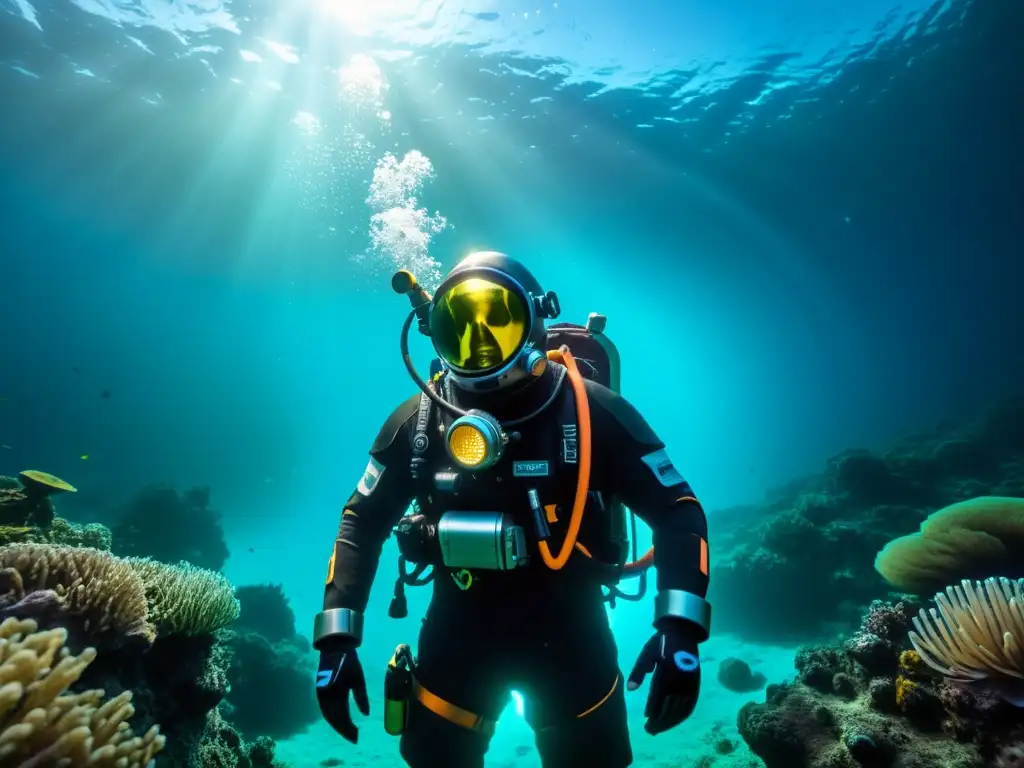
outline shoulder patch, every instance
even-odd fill
[[[386,467],[371,456],[361,479],[357,487],[357,492],[366,497],[370,496],[378,484],[386,468]]]
[[[671,487],[679,485],[685,482],[684,478],[675,467],[666,450],[662,448],[640,458],[653,473],[661,485],[665,487]]]

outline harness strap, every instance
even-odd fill
[[[443,699],[426,689],[414,677],[413,684],[413,692],[416,699],[430,711],[460,727],[477,732],[487,737],[493,736],[497,721],[488,719],[464,709]]]
[[[420,468],[425,464],[426,460],[425,456],[430,444],[428,433],[432,410],[432,401],[425,393],[421,393],[415,428],[412,439],[412,458],[410,464],[410,473],[413,480],[420,480]],[[432,383],[427,386],[432,388]]]
[[[615,679],[610,689],[599,701],[584,711],[576,715],[577,720],[583,718],[591,714],[597,710],[602,706],[610,699],[617,689],[620,682],[620,675],[617,673]]]

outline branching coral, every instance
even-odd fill
[[[103,551],[86,548],[25,544],[0,548],[0,569],[12,569],[21,577],[11,585],[16,592],[20,588],[23,593],[50,590],[56,594],[68,614],[84,619],[87,630],[93,633],[112,631],[125,636],[141,636],[152,641],[153,629],[148,620],[148,608],[142,580],[130,564]]]
[[[150,619],[155,625],[160,636],[178,634],[194,636],[208,634],[228,625],[239,616],[239,605],[230,582],[221,574],[200,568],[184,562],[176,566],[169,565],[145,558],[128,558],[125,562],[138,574],[144,584],[146,597],[150,606]]]
[[[55,517],[45,535],[45,541],[57,545],[85,547],[107,551],[111,549],[112,533],[107,527],[99,523],[77,524],[68,521],[60,517]]]
[[[4,724],[0,736],[0,767],[45,768],[58,765],[67,768],[142,768],[164,747],[164,739],[155,725],[143,737],[135,737],[126,721],[134,714],[130,691],[104,702],[102,690],[92,690],[72,695],[66,692],[96,656],[96,650],[88,647],[78,656],[70,655],[65,647],[66,631],[59,629],[39,632],[34,621],[21,621],[11,618],[0,624],[0,719]]]
[[[913,620],[915,631],[909,633],[911,642],[926,664],[956,682],[972,682],[992,678],[1011,678],[1024,681],[1024,655],[1017,639],[1024,638],[1024,579],[1012,582],[1008,579],[989,578],[983,583],[972,584],[968,579],[936,595],[937,609],[923,610]]]

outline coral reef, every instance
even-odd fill
[[[228,625],[239,616],[239,602],[234,595],[234,588],[221,574],[194,566],[185,562],[172,566],[144,558],[128,558],[125,562],[138,574],[143,584],[147,603],[150,607],[149,616],[159,635],[206,635]]]
[[[319,720],[320,716],[313,688],[309,683],[311,671],[317,666],[310,642],[295,632],[295,616],[280,585],[265,584],[240,587],[237,594],[241,607],[239,617],[225,638],[234,655],[228,673],[231,689],[226,701],[225,717],[245,734],[260,734],[281,738],[293,735]]]
[[[0,525],[7,526],[48,528],[56,512],[51,497],[60,493],[77,491],[70,484],[50,474],[36,470],[25,470],[19,474],[19,481],[15,487],[10,487],[9,478],[5,478],[4,487],[0,487]]]
[[[262,736],[248,743],[229,725],[221,718],[219,711],[215,709],[208,714],[202,738],[196,749],[197,764],[203,768],[280,768],[280,764],[274,759],[275,745],[272,739]]]
[[[57,516],[52,496],[61,493],[77,491],[72,485],[50,474],[34,470],[26,470],[20,474],[21,480],[0,475],[0,546],[18,543],[45,543],[96,548],[106,550],[111,549],[111,533],[107,527],[96,523],[77,525]]]
[[[142,579],[130,564],[99,550],[31,544],[0,547],[0,571],[2,578],[0,601],[0,615],[24,616],[24,602],[33,593],[50,593],[54,604],[62,613],[81,620],[81,629],[94,636],[112,635],[116,638],[140,638],[151,643],[155,633],[148,619],[148,609]],[[35,595],[31,600],[38,601],[42,597]]]
[[[805,641],[809,637],[825,638],[854,623],[871,600],[885,595],[890,588],[872,566],[876,556],[891,540],[913,533],[930,514],[949,505],[982,496],[1024,497],[1024,401],[1014,401],[993,410],[978,421],[958,429],[946,423],[930,433],[907,438],[886,452],[848,451],[830,460],[822,474],[796,481],[769,495],[763,505],[717,511],[709,516],[710,535],[717,555],[712,565],[710,601],[715,605],[716,632],[736,632],[753,641]],[[945,572],[941,584],[964,578],[997,575],[992,573]],[[1024,574],[1006,570],[998,575],[1016,577]]]
[[[122,510],[118,522],[113,525],[113,550],[117,555],[147,557],[166,563],[187,562],[202,568],[218,571],[222,568],[229,555],[220,521],[220,515],[209,507],[210,488],[206,487],[192,489],[180,494],[172,488],[153,486],[143,490]]]
[[[102,550],[36,544],[0,547],[0,617],[32,618],[39,626],[58,630],[71,648],[94,647],[88,668],[82,672],[80,684],[117,693],[135,690],[136,721],[147,727],[158,723],[168,740],[159,764],[184,767],[215,765],[202,762],[202,745],[216,736],[208,733],[208,713],[220,705],[228,689],[228,671],[232,664],[232,652],[221,629],[238,617],[239,607],[230,584],[222,575],[186,564],[175,566],[137,558],[119,558]],[[220,764],[226,767],[260,765],[241,752],[230,762],[226,756]]]
[[[104,690],[90,690],[73,694],[67,690],[96,658],[96,650],[88,647],[76,656],[65,649],[67,633],[60,629],[39,632],[35,621],[7,618],[0,626],[0,711],[4,723],[0,734],[0,766],[20,766],[24,768],[43,768],[60,765],[69,768],[144,768],[164,746],[164,738],[155,724],[141,737],[135,737],[127,723],[134,713],[131,692],[126,691],[104,702]]]
[[[1012,748],[1024,739],[1024,720],[1017,709],[980,686],[965,685],[935,670],[912,648],[910,629],[914,619],[930,615],[923,610],[915,617],[913,602],[874,602],[855,635],[834,644],[801,648],[796,659],[797,678],[791,682],[767,687],[765,703],[747,703],[738,714],[738,726],[742,737],[768,768],[856,768],[869,765],[881,768],[978,768],[995,765],[1008,765]]]
[[[37,607],[45,603],[57,608],[60,614],[79,619],[82,631],[99,638],[109,634],[119,639],[142,638],[150,644],[156,636],[209,634],[231,623],[239,615],[239,605],[232,586],[222,575],[184,563],[174,566],[143,558],[119,558],[101,550],[36,544],[0,547],[0,616],[24,614],[27,602]]]
[[[28,526],[0,525],[0,546],[22,543],[33,543],[52,544],[99,549],[106,551],[111,550],[112,536],[111,532],[106,526],[97,523],[77,524],[55,515],[48,527]]]

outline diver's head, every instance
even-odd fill
[[[462,389],[479,392],[508,388],[532,380],[543,372],[546,365],[546,332],[543,320],[557,317],[559,310],[557,298],[553,292],[545,293],[536,278],[519,262],[499,252],[485,251],[471,254],[452,270],[436,290],[429,314],[429,329],[435,352],[449,372],[452,382]]]

